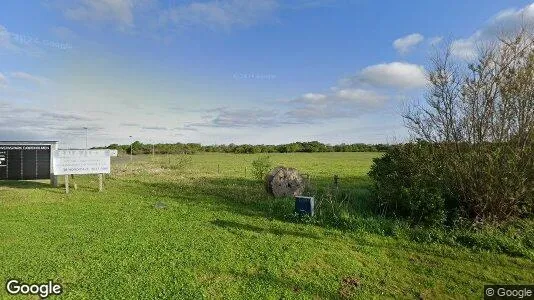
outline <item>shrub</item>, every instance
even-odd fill
[[[266,156],[262,155],[264,156],[260,156],[252,161],[252,172],[255,179],[262,181],[264,178],[272,167],[272,163],[270,159],[270,156]]]
[[[396,145],[382,157],[375,159],[369,175],[374,181],[374,189],[378,212],[386,215],[408,218],[412,223],[429,225],[470,223],[475,224],[488,221],[492,223],[509,221],[518,218],[527,218],[531,216],[534,198],[534,181],[527,173],[533,165],[531,161],[514,155],[508,144],[462,145],[458,149],[444,143],[435,143],[419,142],[414,144]]]
[[[444,179],[442,172],[438,166],[441,158],[433,153],[431,145],[427,143],[401,145],[394,147],[383,156],[375,159],[369,175],[373,179],[375,184],[374,188],[378,212],[385,215],[408,218],[413,224],[442,225],[447,219],[447,211],[454,211],[454,205],[452,199],[442,188]]]
[[[178,170],[184,170],[189,167],[192,163],[192,158],[188,155],[177,155],[173,156],[159,156],[157,157],[157,161],[161,168],[165,169]]]

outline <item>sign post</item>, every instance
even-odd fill
[[[65,175],[64,178],[65,178],[64,182],[65,180],[65,189],[67,195],[69,192],[69,175]]]
[[[110,157],[116,154],[110,150],[55,150],[53,153],[53,169],[55,175],[65,175],[66,190],[67,194],[69,190],[68,185],[68,179],[69,175],[78,174],[98,174],[99,180],[99,192],[103,191],[103,174],[109,174],[111,168]]]
[[[103,175],[101,172],[99,175],[98,173],[99,179],[99,192],[102,192],[103,190]]]

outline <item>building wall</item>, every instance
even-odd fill
[[[58,143],[54,141],[0,141],[0,180],[20,180],[51,179],[54,184],[55,179],[52,173],[52,152],[58,148]]]

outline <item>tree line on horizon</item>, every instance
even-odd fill
[[[202,152],[232,153],[241,154],[268,153],[292,153],[301,152],[305,153],[322,152],[384,152],[392,146],[385,144],[369,144],[361,143],[332,145],[322,143],[317,141],[307,142],[296,142],[287,144],[271,145],[232,144],[212,145],[203,145],[199,143],[171,143],[145,144],[139,141],[135,141],[134,143],[126,145],[112,144],[106,147],[108,149],[115,149],[128,154],[133,150],[133,154],[151,154],[153,150],[155,154],[192,154]]]

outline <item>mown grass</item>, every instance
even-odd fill
[[[252,299],[261,298],[338,298],[343,297],[365,299],[379,297],[440,299],[447,298],[481,298],[484,284],[534,283],[534,263],[529,256],[477,250],[435,239],[417,241],[413,236],[427,236],[431,231],[421,229],[419,235],[403,227],[400,234],[395,234],[395,222],[367,214],[359,216],[352,211],[342,218],[351,226],[337,226],[311,221],[307,223],[291,218],[293,203],[287,199],[272,199],[264,193],[262,184],[252,179],[250,164],[255,155],[213,154],[201,154],[189,156],[134,157],[133,163],[126,156],[114,161],[113,174],[106,178],[106,190],[99,194],[96,176],[76,176],[77,190],[65,195],[63,190],[52,188],[46,183],[30,182],[0,182],[0,274],[4,283],[10,278],[18,278],[28,282],[45,282],[52,279],[63,284],[65,292],[62,297],[71,299],[130,298],[148,299],[161,298],[197,299],[204,298]],[[271,154],[274,163],[294,167],[309,175],[319,194],[329,189],[334,173],[340,177],[340,189],[352,194],[351,201],[357,202],[367,200],[370,182],[366,175],[375,153],[320,153],[316,154]],[[1,298],[9,297],[2,288]]]

